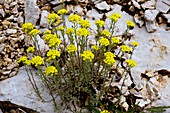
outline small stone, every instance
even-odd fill
[[[7,29],[7,33],[9,34],[13,34],[17,33],[17,30],[15,29]]]
[[[140,18],[138,14],[135,14],[134,16],[134,20],[137,25],[141,28],[144,24],[144,21]]]
[[[41,15],[40,26],[43,27],[48,27],[48,24],[47,17],[49,13],[49,11],[48,13],[45,9],[44,11],[42,11]]]
[[[135,0],[139,3],[143,3],[147,0]]]
[[[4,25],[8,25],[7,26],[11,23],[9,21],[5,20],[1,23]]]
[[[5,75],[9,75],[11,71],[11,70],[7,71],[2,71],[2,74]]]
[[[63,6],[61,5],[63,4],[59,5],[53,8],[54,11],[57,12],[58,12],[58,10],[62,9]]]
[[[149,33],[151,33],[155,32],[157,28],[156,23],[155,21],[151,22],[146,22],[146,28]]]
[[[148,8],[146,9],[155,9],[156,1],[154,0],[150,0],[148,1],[144,2],[146,3],[141,4],[142,8],[144,9]]]
[[[50,12],[51,8],[49,5],[45,5],[47,6],[43,6],[41,9],[42,11],[45,10],[49,12]]]
[[[20,26],[24,23],[24,19],[22,15],[23,15],[23,12],[20,12],[18,17],[17,22]]]
[[[105,10],[109,11],[110,9],[110,5],[107,4],[106,1],[104,1],[102,2],[97,4],[94,6],[100,10]]]
[[[146,10],[144,14],[145,19],[150,22],[154,21],[155,20],[157,15],[158,15],[159,11],[157,10]]]
[[[168,24],[169,22],[170,24],[170,14],[163,14],[163,17],[166,18]]]
[[[5,14],[5,13],[3,9],[0,9],[0,13],[4,18]]]
[[[137,8],[140,9],[141,9],[141,7],[139,3],[134,0],[132,0],[133,5]]]
[[[62,0],[56,0],[49,2],[53,5],[57,5],[62,4]]]
[[[0,0],[0,4],[2,4],[3,5],[5,1],[6,0]]]
[[[167,13],[170,9],[170,3],[169,5],[165,3],[169,1],[170,0],[158,0],[156,4],[156,9],[159,11],[163,13]]]
[[[5,47],[5,44],[0,44],[0,52],[2,52]],[[3,37],[2,36],[2,38],[3,38]]]

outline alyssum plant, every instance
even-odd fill
[[[129,42],[130,37],[128,34],[129,30],[133,29],[135,25],[132,21],[128,20],[126,21],[127,27],[125,34],[122,36],[117,37],[113,35],[115,24],[122,16],[118,13],[114,13],[109,16],[110,20],[110,25],[108,29],[104,29],[105,21],[101,20],[94,21],[97,28],[96,35],[94,38],[96,42],[93,44],[89,44],[89,36],[91,36],[90,27],[90,21],[83,19],[77,14],[72,14],[68,17],[68,21],[72,23],[72,27],[67,27],[65,21],[65,16],[68,12],[64,9],[60,9],[57,14],[53,13],[49,14],[47,17],[50,29],[45,31],[42,38],[48,46],[49,50],[45,54],[41,51],[38,43],[37,36],[41,31],[37,29],[29,22],[22,25],[22,30],[32,38],[30,42],[31,46],[26,49],[28,56],[24,56],[19,59],[18,63],[22,65],[24,64],[26,69],[28,73],[29,78],[33,87],[40,98],[43,99],[34,79],[34,75],[30,69],[33,67],[39,71],[36,73],[42,80],[47,87],[55,105],[56,109],[59,109],[59,106],[55,98],[55,94],[59,94],[65,106],[75,113],[86,111],[86,112],[105,113],[121,112],[121,113],[129,111],[127,110],[132,110],[135,112],[134,106],[130,105],[127,109],[123,108],[120,102],[120,96],[125,94],[121,91],[127,77],[130,77],[133,83],[133,79],[130,74],[130,70],[137,65],[135,61],[131,59],[133,53],[135,49],[138,45],[138,42]],[[121,80],[122,84],[118,87],[113,85],[114,82],[117,82]],[[121,75],[119,72],[120,68],[122,71]],[[116,89],[116,92],[112,91]],[[114,97],[114,101],[112,100]],[[127,44],[128,42],[129,46]]]

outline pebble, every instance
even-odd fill
[[[141,5],[143,9],[155,9],[156,1],[154,0],[151,0],[147,1],[142,4]]]
[[[48,25],[47,17],[49,13],[49,12],[45,10],[44,9],[41,13],[40,26],[42,27],[46,27],[47,29]]]
[[[168,2],[168,0],[158,0],[156,4],[156,9],[159,11],[163,13],[167,13],[170,9],[170,3],[169,5],[164,2]]]
[[[7,33],[9,34],[13,34],[17,33],[17,30],[15,29],[7,29]]]
[[[157,10],[152,10],[148,9],[150,10],[145,10],[144,16],[147,21],[151,22],[155,20],[157,15],[158,15],[159,11]]]
[[[157,28],[156,23],[155,21],[151,22],[145,22],[146,24],[146,28],[149,33],[151,33],[155,32]]]
[[[5,14],[5,13],[3,9],[0,9],[0,13],[4,18]]]
[[[100,10],[105,10],[109,11],[110,9],[110,5],[107,4],[106,1],[104,1],[102,2],[97,4],[94,6]]]

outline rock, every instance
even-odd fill
[[[5,75],[9,75],[11,71],[11,70],[7,71],[2,71],[2,74]]]
[[[137,25],[141,28],[144,24],[144,21],[140,18],[138,14],[135,14],[134,16],[134,20]]]
[[[17,33],[17,30],[15,29],[7,29],[7,33],[9,34],[13,34]]]
[[[0,52],[2,52],[5,47],[5,44],[0,44]]]
[[[61,5],[63,4],[59,5],[53,8],[54,11],[57,12],[58,12],[58,10],[62,9],[63,6]]]
[[[170,24],[170,14],[163,14],[163,17],[166,18],[168,24],[169,22]]]
[[[102,2],[97,4],[94,6],[100,10],[105,10],[109,11],[110,9],[110,5],[107,4],[106,1],[104,1]]]
[[[62,0],[56,0],[49,2],[53,5],[57,5],[62,4]]]
[[[23,15],[23,12],[20,12],[18,17],[17,22],[20,26],[24,23],[24,19],[22,15]]]
[[[163,13],[167,13],[170,9],[170,2],[169,5],[165,2],[168,2],[168,0],[158,0],[156,4],[156,9],[159,11]]]
[[[145,10],[144,17],[147,21],[151,22],[155,20],[157,15],[158,15],[159,11],[157,10],[152,10],[148,9],[150,10]]]
[[[2,23],[4,25],[8,25],[6,26],[10,25],[10,22],[6,20],[5,19]]]
[[[135,0],[139,3],[143,3],[147,0]]]
[[[42,27],[46,27],[47,29],[48,25],[47,17],[49,13],[49,12],[45,10],[43,10],[41,14],[40,25]]]
[[[145,3],[141,4],[142,8],[144,9],[148,8],[146,9],[154,9],[156,4],[156,1],[154,0],[151,0],[147,1]]]
[[[79,15],[83,16],[84,14],[83,9],[80,5],[76,5],[75,7],[74,5],[74,9],[73,12],[75,12]]]
[[[140,9],[141,9],[141,7],[139,3],[134,0],[132,0],[133,5],[137,8]]]
[[[100,20],[102,18],[102,14],[99,14],[97,10],[95,9],[91,9],[93,10],[89,10],[86,15],[88,16],[86,17],[93,19],[94,18],[96,20]]]
[[[151,22],[145,22],[146,24],[146,28],[149,33],[151,33],[155,32],[157,28],[156,23],[155,21]]]
[[[0,4],[2,4],[3,5],[5,1],[6,0],[0,0]]]
[[[4,18],[5,14],[5,13],[3,9],[0,9],[0,13]]]
[[[40,11],[39,7],[36,5],[36,0],[26,0],[25,13],[25,22],[30,22],[35,25],[36,25],[37,20],[39,19]]]

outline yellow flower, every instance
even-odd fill
[[[112,58],[116,57],[115,54],[114,54],[111,52],[108,52],[104,53],[104,56],[107,57],[112,57]]]
[[[35,51],[34,47],[30,47],[26,50],[27,52],[28,53],[33,53]]]
[[[91,63],[94,58],[94,54],[89,50],[87,50],[85,51],[81,54],[81,57],[83,57],[83,60],[90,60]]]
[[[99,113],[111,113],[107,110],[104,110]]]
[[[18,63],[22,63],[25,64],[25,63],[28,59],[28,57],[25,56],[21,57],[18,61]]]
[[[32,63],[32,61],[30,60],[26,60],[25,63],[26,65],[30,66]]]
[[[97,51],[98,49],[99,51],[99,47],[97,45],[93,45],[92,48],[92,49]]]
[[[134,22],[130,21],[131,20],[126,20],[127,27],[132,28],[136,27],[135,26]]]
[[[110,43],[108,39],[107,38],[103,38],[103,36],[99,41],[100,44],[104,46],[108,46]]]
[[[63,31],[64,31],[65,27],[66,26],[60,26],[56,28],[58,29],[56,30]]]
[[[63,14],[67,14],[69,12],[65,9],[62,9],[58,11],[57,14],[62,15]]]
[[[74,29],[72,28],[67,28],[66,30],[66,34],[71,35],[73,32],[74,34]]]
[[[22,30],[27,33],[29,33],[34,27],[32,23],[28,22],[26,24],[25,22],[22,26]]]
[[[46,34],[51,34],[51,30],[46,30],[43,34],[45,35]]]
[[[103,30],[101,34],[106,37],[109,37],[111,33],[109,31],[105,30]]]
[[[102,20],[99,20],[95,21],[95,24],[99,27],[103,27],[104,25],[104,21]]]
[[[52,13],[47,16],[48,23],[53,23],[58,24],[60,22],[60,18],[56,13]]]
[[[118,13],[114,13],[109,16],[109,17],[112,21],[117,22],[120,17],[121,19],[121,15]]]
[[[79,23],[82,28],[89,28],[90,26],[90,21],[88,20],[81,20]]]
[[[123,45],[119,47],[121,48],[123,53],[125,52],[129,52],[128,53],[132,50],[131,49],[130,47],[126,45]]]
[[[86,28],[79,28],[77,31],[77,35],[79,36],[86,37],[91,34],[90,33]]]
[[[119,41],[118,37],[113,37],[111,40],[112,43],[115,44],[120,44],[120,39]]]
[[[36,66],[36,67],[44,64],[44,60],[43,62],[44,58],[41,58],[40,56],[36,56],[32,58],[31,63]]]
[[[80,16],[76,14],[73,14],[69,16],[68,21],[71,22],[75,23],[80,21],[81,19],[81,17]]]
[[[135,67],[137,64],[134,60],[130,59],[127,59],[126,62],[129,67]]]
[[[131,45],[135,47],[139,46],[139,43],[135,41],[134,41],[130,44],[133,44]]]
[[[50,39],[49,42],[49,47],[58,47],[60,45],[61,41],[59,38],[54,37]]]
[[[45,70],[45,74],[49,76],[50,74],[50,76],[54,76],[54,75],[58,74],[58,70],[53,66],[48,66]]]
[[[47,34],[44,36],[44,40],[48,42],[49,40],[53,38],[57,38],[57,35],[55,34]]]
[[[74,45],[72,44],[68,46],[67,49],[68,53],[69,53],[73,52],[77,50],[77,47]]]
[[[39,32],[40,34],[40,30],[36,29],[31,30],[29,33],[31,36],[36,36]]]

